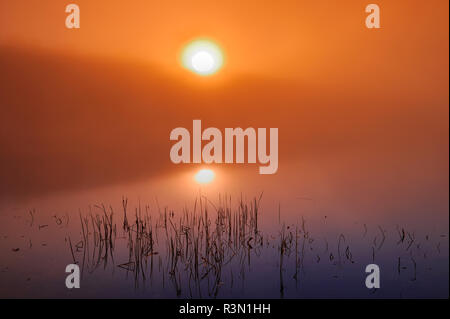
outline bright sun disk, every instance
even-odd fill
[[[189,70],[199,75],[206,76],[211,75],[215,73],[222,67],[224,60],[222,51],[218,45],[211,41],[202,39],[203,40],[196,40],[190,43],[186,46],[182,52],[181,58],[183,66]]]
[[[206,184],[212,182],[215,177],[215,175],[213,171],[209,169],[202,169],[195,175],[195,179],[198,183],[202,184]]]

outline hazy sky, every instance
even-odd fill
[[[434,203],[441,212],[448,206],[448,1],[377,1],[381,9],[381,30],[368,30],[364,26],[366,1],[279,1],[263,4],[259,1],[129,1],[77,0],[81,10],[81,29],[68,31],[65,26],[67,0],[1,0],[0,5],[0,98],[2,109],[0,137],[3,164],[0,170],[2,196],[89,187],[182,172],[186,167],[174,166],[169,159],[169,132],[178,125],[191,129],[193,118],[202,119],[205,126],[226,127],[280,127],[279,175],[268,179],[294,187],[307,185],[350,200],[356,194],[372,194],[358,197],[372,208],[380,196],[392,196],[395,207],[408,208],[410,198],[423,198],[422,205]],[[200,79],[179,66],[178,57],[185,43],[202,35],[214,39],[226,52],[226,65],[213,77]],[[254,183],[258,185],[257,167],[252,167]]]
[[[65,29],[65,6],[70,2],[59,0],[3,0],[0,4],[0,41],[39,47],[109,56],[138,59],[155,63],[175,73],[178,68],[175,62],[180,49],[186,41],[199,36],[207,36],[216,39],[226,51],[228,64],[223,73],[240,74],[249,72],[277,77],[296,77],[309,82],[347,80],[353,87],[359,83],[378,77],[404,88],[405,82],[417,86],[425,73],[429,74],[428,85],[437,85],[445,79],[444,65],[448,51],[448,2],[438,0],[426,1],[377,1],[381,9],[381,30],[367,30],[364,25],[366,0],[354,0],[350,2],[334,1],[282,1],[262,3],[258,1],[158,1],[136,0],[129,2],[104,0],[92,1],[80,0],[75,2],[81,7],[81,28],[75,31]]]

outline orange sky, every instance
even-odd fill
[[[318,185],[352,198],[355,192],[372,193],[371,204],[381,195],[401,194],[402,203],[419,194],[431,202],[430,193],[438,194],[439,206],[448,206],[448,8],[448,1],[377,1],[381,8],[381,30],[369,30],[364,27],[366,1],[276,1],[271,2],[251,1],[136,1],[77,0],[81,10],[81,30],[67,30],[64,25],[68,0],[1,0],[0,5],[0,97],[2,109],[0,120],[0,146],[4,154],[0,174],[2,196],[64,189],[89,187],[182,171],[183,167],[171,165],[169,158],[169,130],[179,126],[190,128],[194,118],[201,118],[206,126],[225,127],[280,127],[280,163],[278,176],[266,177],[266,181],[293,183],[313,171],[318,174],[302,181],[304,185]],[[178,56],[184,43],[201,35],[213,38],[225,49],[227,60],[225,67],[213,77],[200,79],[179,66]],[[292,164],[301,167],[304,171],[291,171],[285,168]],[[256,167],[251,167],[253,175],[258,180]]]
[[[427,85],[442,85],[447,75],[443,70],[448,64],[448,1],[377,1],[381,8],[382,30],[370,31],[364,27],[365,7],[369,2],[364,0],[340,1],[287,1],[265,2],[263,6],[261,1],[157,1],[135,0],[126,4],[122,1],[96,0],[81,0],[75,1],[81,8],[81,30],[66,30],[64,8],[71,1],[53,0],[5,0],[0,3],[0,43],[12,43],[107,56],[138,59],[155,63],[173,72],[180,72],[176,60],[183,43],[198,36],[206,36],[216,39],[226,51],[228,63],[223,72],[233,74],[252,73],[268,75],[272,77],[294,77],[310,82],[331,82],[344,79],[352,87],[366,81],[379,77],[397,86],[412,85],[416,88],[424,85],[420,81],[425,73],[429,76]],[[398,72],[391,72],[394,67]]]

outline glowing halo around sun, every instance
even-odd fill
[[[208,184],[212,182],[214,180],[215,176],[214,172],[212,170],[208,169],[201,169],[200,172],[199,170],[195,176],[195,179],[198,183],[203,184]]]
[[[183,67],[199,75],[204,76],[208,76],[216,73],[223,65],[224,61],[224,57],[223,53],[221,49],[217,44],[210,40],[204,39],[200,39],[190,42],[183,50],[181,56],[181,60]]]

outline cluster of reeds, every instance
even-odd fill
[[[100,265],[106,266],[110,261],[114,265],[114,253],[116,238],[124,239],[126,246],[126,260],[121,260],[117,266],[133,275],[136,286],[151,277],[156,266],[165,285],[166,278],[172,283],[177,295],[181,295],[182,287],[187,287],[190,296],[202,297],[204,293],[211,297],[217,296],[220,288],[224,284],[225,267],[229,266],[226,274],[228,282],[232,286],[236,275],[243,281],[249,268],[252,256],[259,256],[264,248],[277,247],[279,256],[280,297],[284,296],[284,274],[287,269],[293,270],[292,278],[297,282],[300,272],[305,270],[304,260],[320,263],[323,259],[339,269],[342,265],[356,263],[347,237],[341,233],[334,242],[324,239],[324,245],[313,238],[302,216],[299,224],[286,225],[279,216],[280,230],[277,237],[264,235],[259,228],[260,208],[261,196],[246,202],[241,198],[236,205],[232,205],[231,196],[220,197],[217,206],[206,198],[201,196],[196,199],[192,209],[185,208],[178,214],[166,208],[151,211],[150,207],[138,205],[133,211],[129,210],[127,198],[122,198],[123,221],[121,230],[117,230],[112,207],[107,208],[103,205],[95,206],[84,217],[80,212],[81,232],[82,239],[74,245],[68,236],[68,242],[74,262],[78,262],[75,257],[82,253],[83,268],[92,272]],[[423,253],[423,258],[427,257],[427,251],[423,250],[414,233],[397,227],[399,239],[397,245],[403,247],[413,267],[414,273],[412,280],[416,280],[417,272],[417,261],[412,251]],[[387,237],[387,231],[380,226],[374,229],[376,236],[371,240],[367,239],[371,247],[372,261],[376,260],[376,252],[380,251],[384,245]],[[405,269],[404,256],[398,256],[398,273]],[[368,237],[368,227],[365,223],[362,239]],[[294,259],[294,264],[287,263],[292,255]],[[440,254],[440,243],[436,247]],[[237,274],[233,271],[238,267]],[[428,234],[425,241],[429,241]]]
[[[254,249],[254,246],[262,246],[263,242],[258,230],[258,203],[256,199],[247,205],[241,200],[236,210],[231,210],[231,198],[224,198],[218,208],[204,197],[199,197],[195,202],[193,210],[185,208],[179,216],[166,208],[159,211],[159,218],[155,221],[154,226],[156,233],[164,237],[165,243],[166,268],[178,294],[180,294],[180,278],[187,274],[190,289],[196,291],[201,295],[201,282],[206,280],[209,295],[216,296],[221,285],[223,267],[237,259],[241,263],[250,255],[249,251]],[[144,217],[137,215],[135,225],[126,227],[127,232],[135,227],[137,231],[136,237],[142,237],[147,238],[148,250],[143,250],[141,256],[154,255],[153,247],[151,219],[147,210]],[[135,264],[142,258],[135,255],[129,262]],[[144,227],[139,227],[142,223],[142,217],[150,222],[144,223]],[[128,222],[125,214],[124,219],[124,226]],[[132,242],[131,236],[129,242]]]
[[[82,239],[74,245],[73,244],[70,236],[67,238],[74,263],[79,263],[75,256],[75,252],[82,252],[82,268],[92,272],[103,263],[105,269],[110,259],[114,262],[114,254],[115,242],[117,234],[117,229],[113,218],[114,212],[112,207],[107,208],[103,205],[100,206],[96,205],[93,210],[90,206],[89,213],[84,217],[81,212],[79,214],[81,226],[81,231]],[[94,210],[100,211],[95,213]]]

